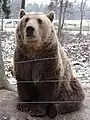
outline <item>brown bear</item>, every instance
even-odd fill
[[[29,111],[29,112],[31,116],[42,117],[47,115],[48,116],[52,118],[56,116],[58,112],[59,113],[64,114],[70,112],[72,112],[80,108],[81,105],[85,97],[83,90],[78,80],[74,77],[70,64],[69,60],[66,54],[60,44],[57,38],[52,22],[54,18],[54,13],[52,12],[48,13],[50,14],[39,13],[41,14],[36,13],[32,14],[33,13],[26,13],[22,8],[20,11],[20,21],[17,27],[16,32],[16,47],[14,55],[14,67],[15,75],[17,82],[17,86],[18,92],[21,102],[17,106],[18,109],[22,111]]]

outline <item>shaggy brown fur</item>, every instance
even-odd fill
[[[24,10],[21,10],[20,13],[21,19],[20,23],[17,28],[16,33],[16,39],[17,43],[14,55],[14,67],[15,75],[17,82],[18,93],[20,97],[20,100],[24,102],[50,102],[51,100],[51,103],[44,103],[28,104],[30,103],[24,104],[18,104],[18,109],[22,110],[22,111],[26,109],[26,107],[32,116],[37,116],[39,117],[47,115],[52,118],[56,116],[58,111],[63,114],[66,113],[74,111],[80,108],[80,107],[85,96],[82,88],[80,84],[73,74],[71,68],[68,58],[57,39],[56,34],[51,22],[52,21],[54,16],[52,12],[48,15],[43,15],[33,14],[35,15],[30,14],[26,14]],[[31,38],[31,35],[30,38],[26,37],[26,27],[30,25],[35,25],[35,30],[33,39]],[[35,42],[32,42],[32,40],[35,39]],[[55,101],[57,103],[52,103]],[[37,19],[39,19],[38,23]]]

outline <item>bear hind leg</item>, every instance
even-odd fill
[[[60,92],[59,96],[58,101],[61,103],[57,104],[59,112],[62,114],[73,112],[80,109],[82,105],[83,100],[84,102],[85,95],[81,86],[79,82],[77,81],[71,81],[70,84],[71,90],[64,89],[67,87],[64,85],[63,85],[60,91]]]

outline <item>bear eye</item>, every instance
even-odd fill
[[[29,20],[28,16],[25,20],[25,22],[28,22]]]
[[[38,23],[41,24],[42,24],[43,21],[40,19],[38,19]]]

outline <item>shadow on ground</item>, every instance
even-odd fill
[[[17,95],[16,93],[5,90],[0,90],[0,120],[51,120],[47,117],[43,118],[34,118],[30,117],[28,113],[21,112],[16,109]],[[64,115],[59,115],[54,119],[57,120],[90,120],[90,92],[85,91],[86,94],[86,98],[84,102],[84,106],[78,111],[68,114]]]

